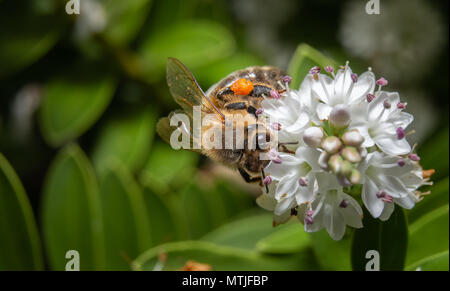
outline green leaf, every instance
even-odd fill
[[[200,156],[196,153],[184,150],[174,150],[167,144],[160,142],[156,142],[154,145],[147,163],[141,173],[140,178],[140,182],[154,191],[160,193],[166,193],[172,190],[175,190],[187,184],[194,174],[196,170],[196,165]]]
[[[77,67],[65,75],[56,78],[46,85],[43,103],[41,104],[40,117],[40,124],[41,130],[47,142],[53,146],[59,146],[80,136],[94,124],[109,104],[114,92],[115,87],[115,83],[112,78],[98,72],[93,72],[92,68],[86,67]]]
[[[317,269],[314,259],[310,252],[304,252],[299,254],[280,257],[275,257],[261,254],[257,252],[230,247],[217,245],[209,242],[195,241],[183,241],[162,245],[149,250],[144,253],[133,262],[133,270],[154,270],[158,263],[162,266],[162,270],[180,270],[188,261],[192,260],[199,263],[211,265],[212,270],[219,271],[224,271],[231,270],[235,271],[262,270],[306,270]],[[166,257],[165,261],[161,261],[161,255]]]
[[[449,175],[449,134],[449,129],[445,128],[427,140],[428,141],[417,150],[421,158],[420,165],[425,169],[435,169],[435,173],[430,179],[434,181],[437,181]]]
[[[447,204],[428,213],[423,216],[410,225],[409,229],[410,231],[409,243],[407,255],[407,265],[417,265],[419,261],[449,249],[449,205]]]
[[[43,270],[44,266],[43,262],[41,244],[33,212],[26,193],[16,173],[4,156],[0,152],[0,270]]]
[[[108,22],[108,24],[103,32],[106,39],[110,42],[117,45],[124,45],[129,43],[136,35],[143,24],[150,9],[152,2],[151,0],[130,0],[126,1],[118,0],[105,0],[104,5],[105,12]]]
[[[406,270],[411,271],[419,270],[424,271],[448,271],[449,269],[449,252],[448,250],[443,252],[427,257],[416,263],[407,267]]]
[[[294,223],[294,224],[281,228],[264,238],[259,241],[256,246],[256,249],[262,252],[268,253],[281,254],[288,254],[297,252],[310,246],[310,234],[304,231],[302,224],[298,223]]]
[[[343,240],[337,241],[333,240],[326,231],[325,229],[317,232],[311,233],[311,244],[313,248],[314,253],[320,265],[323,270],[332,271],[338,271],[351,270],[350,255],[350,249],[351,243],[350,239],[348,235],[344,236]]]
[[[44,188],[42,202],[42,223],[43,235],[49,264],[52,270],[64,270],[67,261],[65,255],[68,250],[77,250],[80,255],[80,269],[85,270],[102,269],[104,265],[104,247],[101,203],[96,178],[92,167],[84,153],[77,145],[72,144],[65,147],[57,156],[53,162],[47,175]]]
[[[364,270],[367,262],[366,255],[367,251],[371,250],[375,250],[379,252],[380,260],[380,270],[403,270],[405,263],[406,252],[408,241],[408,231],[404,211],[403,209],[397,206],[389,219],[384,222],[378,219],[374,219],[366,210],[364,213],[363,228],[355,230],[352,246],[351,255],[352,266],[353,270]]]
[[[207,241],[226,246],[237,247],[243,249],[254,250],[258,241],[267,236],[275,231],[275,229],[272,224],[273,215],[268,213],[243,218],[224,225],[216,229],[202,237],[202,240]],[[285,226],[283,225],[279,227]]]
[[[0,4],[0,65],[0,78],[8,74],[12,74],[33,63],[47,53],[56,43],[66,25],[61,20],[62,16],[50,16],[38,15],[30,11],[22,5],[17,5],[16,1],[7,1]]]
[[[176,240],[180,239],[178,228],[182,226],[182,224],[177,224],[176,215],[177,217],[176,209],[172,209],[170,202],[168,202],[164,194],[163,195],[156,193],[147,187],[145,187],[143,193],[146,207],[149,218],[151,232],[152,244],[154,246]]]
[[[210,64],[217,60],[225,57],[231,54],[235,46],[234,40],[230,32],[224,27],[217,23],[204,20],[192,20],[188,21],[183,21],[160,29],[146,39],[139,49],[142,59],[142,68],[146,74],[149,81],[158,81],[164,76],[166,63],[168,57],[175,57],[181,60],[188,68],[192,69],[204,65]]]
[[[104,231],[105,235],[106,267],[107,270],[126,270],[130,269],[130,263],[134,259],[142,252],[151,246],[151,242],[150,225],[143,195],[140,188],[126,168],[117,161],[110,163],[105,174],[101,179],[100,185],[103,210]]]
[[[117,159],[127,167],[130,171],[134,172],[143,166],[148,156],[153,138],[156,124],[157,116],[156,111],[149,108],[146,108],[123,117],[110,120],[103,128],[99,136],[92,155],[94,165],[98,173],[103,174],[110,159]]]
[[[327,57],[315,49],[304,43],[298,46],[289,64],[288,69],[288,73],[293,79],[291,85],[294,88],[298,88],[303,80],[307,75],[312,67],[317,66],[324,68],[325,66],[332,65],[336,67],[336,63],[331,59]]]
[[[407,212],[408,216],[408,220],[410,224],[418,219],[424,215],[430,212],[435,209],[445,205],[449,203],[449,179],[448,177],[442,180],[441,180],[430,188],[432,194],[424,196],[423,200],[416,204],[412,209]]]

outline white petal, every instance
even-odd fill
[[[365,184],[363,185],[362,194],[362,199],[364,204],[374,218],[378,218],[381,214],[383,210],[384,206],[384,202],[376,196],[378,189],[376,185],[370,178],[366,177]]]
[[[311,87],[313,96],[318,99],[326,103],[328,103],[331,97],[334,93],[334,80],[328,76],[323,74],[318,74],[318,80],[311,79]]]
[[[395,208],[395,207],[394,203],[386,203],[383,211],[379,218],[380,220],[385,221],[389,219]]]
[[[324,224],[327,230],[327,231],[334,240],[340,240],[343,236],[345,232],[346,226],[346,225],[344,217],[342,213],[336,209],[336,206],[328,205],[330,206],[324,214]]]
[[[400,198],[395,198],[394,201],[402,207],[406,209],[412,209],[417,201],[417,199],[413,194],[409,194],[408,196]]]
[[[297,190],[299,186],[298,181],[299,177],[295,172],[295,174],[287,176],[285,176],[280,180],[276,189],[275,199],[280,199],[283,195],[292,196]]]
[[[320,120],[323,120],[328,119],[329,115],[332,110],[332,107],[329,105],[322,103],[320,103],[317,105],[316,112]]]
[[[272,211],[274,210],[277,203],[276,199],[272,197],[268,197],[270,196],[263,194],[258,197],[257,196],[256,202],[260,207],[267,210]]]
[[[379,186],[381,189],[391,196],[397,198],[401,197],[405,197],[407,196],[409,192],[405,185],[403,184],[399,178],[392,176],[378,176],[379,182],[380,180]]]
[[[274,214],[277,215],[281,215],[286,212],[288,212],[290,213],[292,207],[294,207],[294,204],[295,200],[290,197],[286,197],[278,201],[278,202],[274,210]]]
[[[346,224],[355,228],[359,228],[363,227],[362,220],[363,211],[362,211],[361,207],[357,201],[349,195],[342,193],[341,195],[342,199],[346,200],[348,204],[346,208],[339,208],[342,213],[345,219]]]
[[[389,137],[379,138],[375,137],[375,142],[380,149],[384,152],[391,155],[401,155],[409,153],[411,151],[411,147],[406,138],[400,139],[400,140],[395,136],[391,136],[393,137]]]
[[[335,93],[333,97],[333,100],[329,100],[328,104],[336,104],[343,103],[345,97],[353,82],[352,78],[351,77],[352,72],[351,68],[347,66],[345,70],[339,69],[336,75],[336,77],[334,83],[334,91]]]
[[[372,72],[368,71],[360,75],[357,82],[354,85],[350,96],[349,97],[349,104],[356,103],[360,102],[365,99],[367,94],[370,93],[372,94],[374,90],[375,86],[375,76]]]

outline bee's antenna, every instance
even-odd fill
[[[264,169],[261,170],[262,177],[263,181],[265,178],[265,174]],[[265,186],[266,190],[266,192],[268,195],[269,191],[267,183]]]

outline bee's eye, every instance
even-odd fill
[[[252,82],[244,78],[243,78],[236,80],[230,87],[230,88],[235,94],[240,95],[247,95],[251,93],[254,87]]]

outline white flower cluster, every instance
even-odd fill
[[[279,145],[286,145],[278,152],[272,152],[273,159],[265,169],[264,192],[257,200],[260,206],[274,212],[274,225],[284,223],[294,214],[304,225],[305,231],[312,232],[325,228],[333,239],[338,240],[342,238],[348,225],[355,228],[361,228],[363,212],[359,201],[363,203],[373,217],[387,221],[394,209],[394,203],[410,210],[425,194],[418,191],[419,186],[432,183],[428,179],[432,171],[423,171],[419,164],[419,159],[405,137],[409,134],[405,130],[413,120],[413,116],[403,111],[407,105],[401,102],[398,94],[381,90],[389,83],[383,77],[377,80],[370,69],[359,76],[353,73],[348,63],[335,72],[334,67],[326,66],[324,75],[319,67],[312,68],[298,90],[288,90],[277,98],[265,99],[262,104],[263,113],[271,122],[276,120],[279,140]],[[354,194],[352,189],[360,189],[360,193]]]

